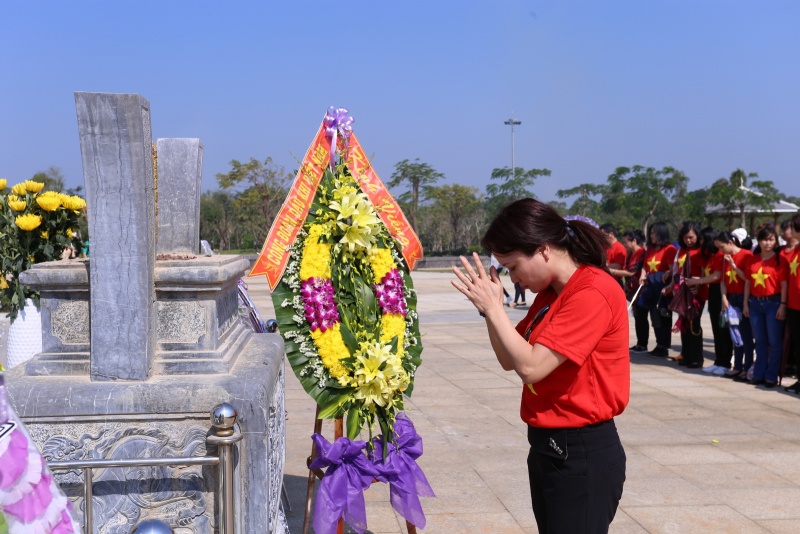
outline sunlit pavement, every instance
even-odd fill
[[[706,532],[745,533],[797,533],[800,519],[800,396],[777,389],[767,390],[713,376],[644,354],[632,355],[630,405],[616,421],[629,460],[623,498],[610,532],[619,533],[683,533]],[[422,499],[427,519],[426,533],[536,533],[537,529],[530,507],[526,465],[527,445],[524,425],[518,415],[521,380],[498,367],[483,322],[467,300],[450,285],[452,274],[415,271],[413,277],[419,296],[419,310],[424,349],[413,396],[407,403],[408,413],[424,441],[425,452],[419,461],[438,497]],[[292,511],[286,511],[292,533],[301,533],[307,483],[306,459],[310,452],[315,406],[287,365],[286,402],[288,415],[285,482]],[[405,522],[391,510],[386,485],[376,484],[366,492],[369,533],[405,533]],[[251,295],[265,318],[274,316],[265,278],[247,279]],[[703,319],[707,365],[711,365],[711,330],[707,312]],[[514,321],[522,318],[528,308],[508,309]],[[332,440],[333,426],[326,424],[322,432]],[[679,335],[673,334],[673,348],[679,349]],[[503,281],[513,293],[507,276]]]

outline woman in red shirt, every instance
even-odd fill
[[[699,223],[694,221],[686,221],[682,225],[677,238],[680,246],[673,269],[673,280],[678,281],[684,274],[686,261],[689,268],[686,278],[702,278],[703,262],[701,257],[700,236],[701,228]],[[689,368],[701,368],[703,364],[703,334],[700,322],[705,299],[700,291],[695,290],[695,295],[700,307],[700,312],[692,321],[682,317],[680,328],[681,346],[681,353],[682,357],[679,361],[679,365],[684,365]]]
[[[737,236],[729,232],[724,231],[718,233],[715,239],[715,244],[723,255],[722,278],[720,288],[721,293],[722,309],[726,310],[731,306],[736,309],[736,315],[740,318],[738,326],[742,341],[742,345],[733,347],[733,368],[723,376],[739,381],[745,381],[749,370],[752,365],[754,347],[752,331],[749,318],[742,316],[744,300],[745,275],[742,269],[747,263],[752,254],[749,249],[741,248],[741,244]]]
[[[800,238],[800,214],[796,214],[790,221],[790,226],[792,233],[792,239],[788,239],[788,246],[784,247],[782,261],[785,260],[789,268],[788,281],[788,291],[786,323],[786,328],[788,332],[789,352],[787,361],[794,361],[800,377],[800,247],[796,243]],[[787,392],[800,393],[800,379],[795,384],[784,388]],[[785,250],[794,243],[794,247],[789,250]]]
[[[787,306],[788,290],[788,265],[786,261],[781,261],[780,256],[776,251],[778,243],[778,235],[773,225],[767,225],[758,232],[757,236],[760,252],[752,256],[743,268],[745,275],[744,305],[743,314],[750,318],[755,342],[756,355],[753,378],[750,383],[771,388],[776,386],[781,362],[783,330]]]
[[[637,342],[629,351],[636,353],[647,351],[647,347],[649,335],[648,313],[656,339],[656,347],[648,353],[655,357],[668,357],[671,344],[672,322],[672,312],[664,305],[660,307],[653,303],[653,307],[643,307],[644,301],[642,293],[646,292],[648,288],[643,288],[633,310]],[[669,231],[665,222],[659,221],[651,225],[649,232],[649,243],[645,252],[642,272],[640,278],[640,284],[647,284],[650,279],[654,277],[662,284],[669,279],[669,273],[678,250],[671,244]]]
[[[639,286],[639,281],[643,266],[643,261],[645,250],[643,246],[645,242],[643,235],[641,231],[626,231],[621,236],[620,240],[626,250],[626,258],[624,268],[618,269],[614,269],[609,264],[609,271],[614,277],[624,279],[625,282],[623,286],[625,291],[627,300],[631,300],[636,293]]]
[[[528,427],[529,454],[528,465],[533,512],[540,532],[563,533],[607,532],[621,498],[627,461],[612,418],[622,412],[629,401],[630,367],[628,352],[628,321],[624,292],[606,269],[604,234],[586,222],[567,221],[548,205],[533,199],[523,199],[505,207],[491,224],[481,243],[509,269],[512,280],[538,295],[527,315],[515,328],[502,306],[502,287],[494,269],[486,273],[476,253],[473,265],[462,256],[463,271],[453,268],[458,280],[453,283],[486,318],[489,337],[498,360],[504,370],[514,370],[523,380],[521,415]]]

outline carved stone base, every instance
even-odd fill
[[[283,476],[285,423],[283,388],[284,350],[280,335],[254,333],[233,364],[229,373],[203,376],[160,376],[145,382],[91,382],[88,377],[42,376],[24,376],[21,368],[12,370],[7,377],[10,400],[49,460],[73,460],[95,458],[130,458],[205,455],[210,409],[222,402],[230,402],[238,412],[238,426],[245,437],[239,446],[235,472],[235,501],[238,532],[281,532],[280,488]],[[217,486],[216,467],[159,467],[99,469],[94,472],[93,518],[96,532],[104,534],[128,534],[138,522],[150,518],[164,520],[179,534],[215,532],[216,527],[215,492]],[[57,472],[59,482],[71,498],[78,517],[83,521],[83,480],[78,472]]]

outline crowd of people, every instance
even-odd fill
[[[647,353],[656,358],[668,358],[687,368],[702,368],[703,372],[773,389],[783,377],[799,377],[800,357],[800,280],[798,270],[800,263],[800,213],[778,226],[769,223],[761,224],[752,238],[741,228],[728,232],[706,227],[695,221],[684,221],[673,243],[666,222],[656,222],[649,227],[647,238],[638,229],[618,234],[614,225],[606,224],[600,227],[610,243],[606,251],[609,271],[624,288],[634,317],[636,342],[629,350],[633,353]],[[710,318],[714,348],[714,363],[704,368],[702,314],[707,307]],[[680,333],[680,352],[671,356],[672,333]],[[800,379],[792,385],[783,387],[786,391],[800,394]],[[651,327],[656,345],[648,351]]]

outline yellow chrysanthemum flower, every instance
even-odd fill
[[[9,287],[7,280],[5,275],[0,274],[0,289],[5,289]]]
[[[66,209],[77,211],[86,208],[86,204],[85,200],[78,196],[71,196],[65,201],[63,201],[63,204]]]
[[[27,191],[24,182],[17,184],[12,187],[12,192],[14,195],[21,196],[25,196]]]
[[[54,211],[61,206],[61,200],[57,193],[51,192],[46,192],[41,195],[37,196],[36,201],[39,206],[46,211]]]
[[[20,212],[26,210],[27,204],[24,200],[16,198],[12,199],[13,195],[9,195],[8,200],[8,205],[15,211]]]
[[[7,179],[5,178],[0,178],[0,190],[4,190],[7,186]]]
[[[70,196],[63,193],[56,193],[58,196],[60,200],[62,205],[66,205],[66,204],[69,200]]]
[[[330,261],[330,245],[318,243],[319,238],[322,236],[324,229],[321,225],[313,225],[308,230],[309,234],[306,238],[304,245],[300,269],[300,276],[301,280],[306,280],[313,277],[326,278],[330,278],[331,274]]]
[[[342,359],[350,356],[349,351],[343,340],[340,330],[340,324],[338,323],[324,332],[320,329],[311,331],[311,337],[314,340],[323,363],[333,378],[338,379],[347,375],[348,371],[340,361]]]
[[[375,283],[380,283],[386,274],[396,267],[390,249],[380,249],[373,249],[370,257],[370,261],[374,277]]]
[[[38,193],[45,187],[45,183],[32,180],[26,180],[23,184],[26,190],[27,191],[33,193]]]
[[[331,248],[329,244],[305,244],[301,263],[300,274],[301,280],[306,280],[312,277],[326,278],[330,278],[331,274],[330,257],[330,250]]]
[[[42,221],[42,217],[38,215],[30,214],[18,216],[15,219],[16,225],[21,229],[25,231],[31,231],[37,228],[41,225]]]
[[[49,232],[47,231],[42,231],[40,234],[41,238],[46,240],[47,239],[49,238]]]
[[[402,358],[403,354],[403,343],[406,324],[405,319],[401,314],[390,313],[382,316],[381,321],[381,335],[380,340],[384,342],[390,342],[393,337],[397,336],[398,340],[397,351],[397,356]]]
[[[72,228],[68,228],[66,231],[66,234],[69,239],[71,239],[74,237],[75,233],[73,229]]]

